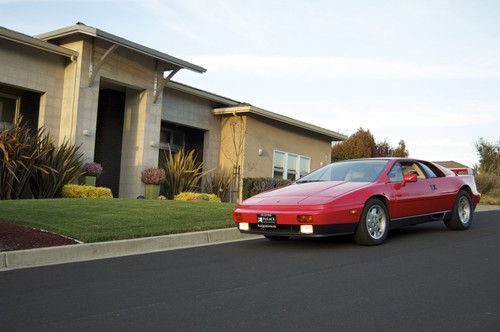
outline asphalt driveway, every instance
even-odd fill
[[[0,329],[5,331],[26,330],[182,330],[244,331],[249,330],[406,330],[483,330],[500,331],[500,211],[476,212],[475,224],[468,232],[449,231],[439,222],[409,227],[392,232],[384,245],[376,247],[362,247],[355,244],[350,236],[322,240],[295,240],[284,242],[271,242],[263,239],[143,255],[0,272]]]

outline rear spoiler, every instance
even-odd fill
[[[459,175],[472,175],[474,174],[472,169],[467,167],[463,167],[465,168],[450,168],[450,170],[458,176]]]

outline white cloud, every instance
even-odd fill
[[[249,77],[254,76],[269,78],[286,78],[316,80],[374,80],[397,79],[500,79],[500,63],[498,59],[485,57],[476,59],[472,62],[450,63],[443,64],[435,63],[423,63],[394,59],[326,56],[267,56],[236,54],[226,54],[224,55],[204,55],[187,57],[192,61],[202,64],[212,71],[223,73],[246,73]]]

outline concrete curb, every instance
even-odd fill
[[[0,271],[20,268],[40,266],[83,261],[115,257],[178,249],[221,243],[261,238],[261,236],[242,234],[235,228],[228,228],[197,232],[185,233],[134,239],[103,242],[81,244],[13,251],[4,252],[0,252]]]
[[[496,210],[500,210],[500,205],[484,205],[479,204],[481,205],[477,205],[475,212],[492,211]]]

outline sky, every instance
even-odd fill
[[[207,72],[203,74],[182,70],[175,76],[175,80],[348,135],[353,133],[360,127],[370,130],[379,142],[385,139],[395,146],[400,139],[404,139],[412,157],[428,160],[454,160],[471,166],[479,161],[473,144],[481,137],[492,141],[500,139],[500,2],[495,0],[465,1],[404,1],[358,1],[312,0],[306,1],[172,0],[46,1],[0,0],[0,25],[30,35],[34,35],[73,24],[79,21],[207,68]]]

